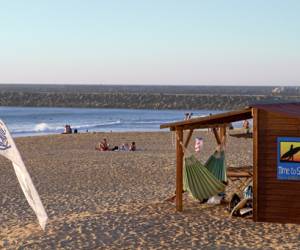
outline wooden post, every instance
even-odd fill
[[[186,149],[188,145],[190,140],[193,133],[193,129],[190,129],[189,133],[185,142],[184,146]]]
[[[218,133],[216,128],[213,128],[213,132],[215,136],[218,146],[219,145],[221,144],[221,141]]]
[[[176,210],[181,212],[183,210],[182,201],[183,181],[183,151],[182,144],[181,144],[183,141],[183,132],[182,128],[178,129],[177,127],[176,129]]]
[[[220,139],[222,143],[224,139],[224,138],[226,135],[226,125],[225,125],[221,127],[220,128]]]
[[[256,108],[252,108],[253,124],[253,220],[258,222],[259,218],[258,209],[259,209],[258,204],[258,151],[259,139],[258,134],[259,120],[258,122],[259,116],[258,118],[259,113],[257,109]]]

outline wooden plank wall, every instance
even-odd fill
[[[254,149],[254,178],[257,178],[254,182],[254,197],[255,195],[254,207],[257,211],[254,211],[254,220],[259,221],[289,223],[295,223],[300,224],[300,181],[295,181],[277,180],[277,137],[300,137],[300,118],[293,118],[279,114],[260,110],[254,110],[254,114],[258,120],[254,119],[254,126],[257,130],[254,134],[254,146],[257,150]]]

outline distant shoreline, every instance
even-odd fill
[[[300,102],[300,96],[271,96],[251,95],[245,96],[241,95],[199,94],[160,94],[124,93],[99,93],[93,94],[83,93],[42,93],[20,92],[0,92],[0,106],[15,107],[57,107],[90,108],[146,109],[163,110],[163,109],[184,110],[195,110],[199,109],[220,110],[229,110],[243,108],[255,103],[294,102]]]
[[[184,110],[197,110],[201,109],[214,110],[229,110],[241,108],[255,103],[294,102],[300,101],[300,87],[274,87],[266,86],[262,87],[254,86],[154,86],[112,85],[35,85],[31,84],[25,85],[20,84],[18,85],[0,84],[0,106],[31,107],[61,107],[94,108],[147,109],[164,110],[162,109]]]

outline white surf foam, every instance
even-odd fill
[[[39,132],[43,132],[52,130],[51,129],[51,127],[46,123],[38,123],[40,124],[36,124],[34,128],[34,131]]]

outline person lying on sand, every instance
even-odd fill
[[[98,147],[95,147],[96,150],[103,151],[108,151],[109,149],[109,144],[107,143],[107,139],[105,138],[104,137],[103,141],[100,142]]]
[[[112,151],[119,151],[119,147],[118,146],[114,146],[111,150]]]
[[[107,141],[105,137],[101,143],[100,141],[98,148],[96,145],[95,149],[99,151],[136,151],[136,145],[133,141],[129,147],[128,143],[122,144],[120,147],[116,146],[112,147],[114,148],[109,148],[109,143],[108,145]]]
[[[130,148],[128,143],[125,143],[121,145],[120,148],[121,151],[129,151]]]

